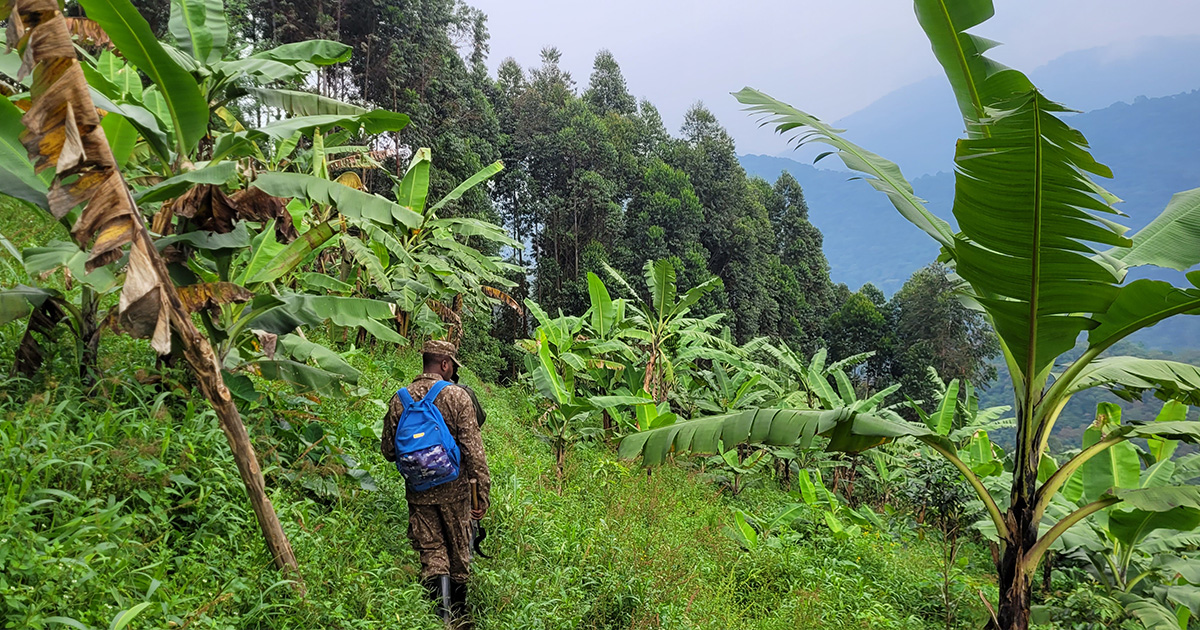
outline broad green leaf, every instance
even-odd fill
[[[1156,462],[1169,461],[1179,445],[1177,441],[1156,436],[1149,439],[1148,444],[1149,451]],[[1166,401],[1154,420],[1157,422],[1177,422],[1186,420],[1189,407],[1177,401]]]
[[[297,267],[314,251],[320,247],[334,235],[333,221],[327,221],[303,233],[295,240],[280,251],[270,260],[258,268],[254,275],[247,275],[249,284],[254,284],[273,281],[285,275]]]
[[[182,50],[190,55],[201,64],[217,61],[223,56],[227,44],[229,32],[222,0],[172,0],[168,27]]]
[[[216,141],[213,152],[214,160],[247,152],[254,142],[269,139],[280,142],[299,132],[305,135],[310,135],[318,129],[328,131],[336,127],[354,130],[362,129],[370,134],[400,131],[409,124],[409,116],[378,109],[364,113],[345,115],[328,114],[289,118],[274,122],[261,127],[222,135]]]
[[[343,116],[361,115],[369,111],[365,108],[312,93],[278,88],[247,88],[246,93],[255,97],[256,101],[263,105],[280,109],[295,117],[320,116],[328,115]]]
[[[853,405],[857,399],[854,387],[846,373],[840,369],[834,372],[835,381],[842,403],[848,406]]]
[[[267,359],[263,358],[250,362],[265,380],[280,381],[288,383],[299,393],[306,393],[334,397],[342,397],[344,393],[341,388],[341,376],[332,372],[303,363],[287,359]]]
[[[48,211],[49,205],[47,197],[48,187],[35,173],[28,156],[28,152],[18,139],[25,130],[25,125],[21,122],[22,112],[7,99],[0,99],[0,193],[22,200]]]
[[[99,267],[88,273],[85,264],[88,258],[88,253],[80,249],[76,243],[52,240],[46,246],[25,248],[21,253],[25,269],[30,276],[35,277],[65,266],[74,278],[100,293],[107,293],[119,284],[111,266]]]
[[[129,160],[138,137],[138,131],[126,118],[117,114],[110,113],[101,118],[101,126],[104,130],[105,136],[113,156],[114,161],[119,168],[123,168]]]
[[[1043,453],[1039,463],[1037,479],[1039,483],[1043,483],[1058,470],[1058,463],[1049,454]]]
[[[160,250],[171,244],[181,242],[186,243],[195,248],[204,250],[239,249],[251,246],[251,237],[244,221],[238,221],[231,232],[224,233],[196,230],[180,234],[175,234],[157,239],[154,245]]]
[[[660,464],[670,452],[718,453],[718,444],[758,443],[803,448],[810,446],[815,435],[831,432],[838,423],[868,417],[863,414],[856,415],[844,409],[827,411],[769,409],[760,409],[678,422],[666,427],[629,435],[622,440],[618,451],[619,457],[631,459],[642,454],[644,466]]]
[[[339,183],[299,173],[266,172],[261,174],[250,184],[273,196],[285,198],[300,198],[337,208],[340,213],[351,218],[365,218],[386,226],[398,224],[415,229],[421,225],[422,216],[405,207],[373,194],[362,192]]]
[[[31,287],[23,285],[18,285],[12,288],[0,290],[0,326],[13,321],[27,317],[35,308],[39,308],[45,301],[59,295],[56,291]]]
[[[312,272],[305,272],[297,275],[297,279],[310,290],[317,289],[322,289],[339,293],[351,293],[354,289],[353,285],[343,282],[329,275]]]
[[[278,338],[277,349],[293,359],[302,362],[312,360],[322,369],[337,375],[346,382],[357,383],[361,373],[350,365],[336,352],[322,345],[313,342],[294,334],[287,334]]]
[[[1085,462],[1080,469],[1084,487],[1084,497],[1089,501],[1094,501],[1112,492],[1114,488],[1123,489],[1139,488],[1140,462],[1136,449],[1131,443],[1124,441],[1113,445]],[[1097,427],[1090,427],[1084,431],[1083,445],[1085,449],[1097,443],[1104,437]]]
[[[195,186],[200,184],[219,185],[226,183],[234,176],[236,169],[236,164],[232,162],[221,162],[216,164],[209,164],[195,170],[185,172],[165,180],[134,194],[134,199],[140,204],[147,204],[176,198],[182,195]]]
[[[213,63],[210,67],[215,77],[222,82],[241,77],[246,77],[260,85],[274,84],[282,82],[287,83],[302,80],[317,68],[312,63],[292,61],[281,61],[253,56],[243,59],[220,61]]]
[[[1176,464],[1173,460],[1168,459],[1155,462],[1156,463],[1141,472],[1139,486],[1144,488],[1170,485],[1174,477],[1176,469]]]
[[[990,136],[986,126],[979,123],[988,116],[987,109],[998,101],[1014,94],[1029,91],[1033,86],[1025,76],[983,56],[985,52],[994,47],[997,43],[965,32],[991,18],[994,13],[993,0],[915,0],[914,7],[917,18],[931,44],[935,56],[944,69],[964,119],[968,137]]]
[[[448,203],[458,199],[467,191],[490,178],[501,171],[504,167],[502,161],[497,161],[481,169],[466,180],[461,183],[454,189],[431,207],[431,211],[436,211]]]
[[[1129,266],[1151,265],[1185,271],[1200,263],[1200,187],[1175,194],[1161,214],[1133,236],[1131,246],[1112,250],[1107,253]]]
[[[1178,618],[1175,613],[1156,600],[1130,593],[1120,592],[1116,597],[1124,604],[1126,612],[1134,617],[1148,630],[1187,630],[1179,625]]]
[[[616,313],[616,309],[607,288],[595,273],[588,271],[587,276],[589,296],[591,304],[591,326],[596,335],[601,339],[606,339],[610,336]]]
[[[150,102],[162,107],[161,113],[156,114],[146,107],[128,103],[119,104],[115,103],[96,89],[90,89],[91,95],[97,108],[123,117],[136,128],[141,137],[147,142],[160,157],[171,155],[169,134],[165,132],[160,124],[160,114],[167,124],[170,124],[169,112],[166,108],[166,104],[156,89],[147,92],[151,97]]]
[[[141,78],[138,74],[136,69],[127,64],[109,50],[104,50],[97,59],[96,70],[119,91],[115,98],[129,97],[136,101],[140,101],[143,95],[143,87]]]
[[[949,224],[926,209],[922,200],[915,196],[911,184],[905,179],[897,165],[844,139],[841,132],[817,118],[750,88],[745,88],[733,95],[747,110],[764,118],[764,125],[773,123],[778,133],[796,132],[793,138],[799,146],[812,142],[829,145],[835,149],[834,153],[852,170],[865,174],[867,182],[877,190],[886,194],[901,214],[944,246],[950,248],[954,247],[954,234]]]
[[[549,345],[544,331],[538,330],[538,356],[540,364],[534,375],[535,384],[542,395],[561,405],[568,403],[572,397],[572,392],[568,392],[566,386],[558,372],[551,355]]]
[[[669,260],[665,259],[647,261],[644,267],[644,273],[648,289],[650,290],[653,308],[658,312],[660,320],[668,318],[674,309],[676,301],[676,273],[674,267]]]
[[[353,236],[343,233],[341,239],[342,245],[355,261],[366,268],[368,278],[384,293],[391,291],[392,287],[388,279],[388,275],[384,268],[386,263],[379,258],[376,253],[366,246],[357,236]]]
[[[936,411],[930,416],[926,424],[938,435],[947,436],[953,428],[953,423],[957,407],[960,385],[958,379],[953,379],[949,384],[945,393]]]
[[[1113,493],[1123,501],[1122,507],[1128,506],[1138,510],[1163,513],[1174,512],[1180,508],[1186,508],[1196,513],[1187,517],[1189,523],[1192,518],[1200,519],[1200,486],[1171,486],[1163,487],[1125,489],[1118,489]],[[1194,525],[1169,528],[1186,531],[1193,529],[1200,524],[1198,519]],[[1110,516],[1110,520],[1119,511],[1115,511]]]
[[[272,170],[278,169],[281,163],[288,159],[304,136],[302,132],[298,131],[286,139],[276,143],[276,150],[270,164]]]
[[[1090,348],[1104,349],[1140,330],[1150,327],[1171,316],[1182,314],[1200,314],[1200,289],[1183,289],[1162,281],[1140,279],[1120,288],[1113,303],[1104,311],[1095,313],[1093,318],[1100,324],[1087,333]]]
[[[431,153],[429,148],[419,148],[413,157],[403,179],[399,185],[396,196],[397,203],[410,209],[419,214],[423,214],[428,194],[430,178]]]
[[[302,62],[320,66],[330,65],[344,62],[350,59],[353,47],[336,41],[315,39],[286,44],[258,53],[251,55],[251,59],[266,59],[288,63]]]
[[[990,317],[1019,374],[1013,376],[1030,384],[1031,392],[1040,389],[1055,358],[1072,348],[1079,333],[1091,326],[1091,320],[1080,313],[1104,312],[1117,296],[1116,279],[1109,269],[1089,257],[1096,252],[1086,241],[1114,246],[1127,245],[1124,228],[1093,213],[1114,213],[1108,202],[1096,195],[1096,187],[1087,173],[1111,177],[1109,169],[1095,161],[1087,151],[1086,139],[1056,116],[1068,110],[1032,90],[989,111],[989,137],[963,140],[958,143],[954,213],[961,231],[955,238],[956,272],[971,285],[975,298]]]
[[[283,251],[286,246],[277,242],[275,235],[274,224],[273,220],[266,224],[260,233],[252,239],[247,265],[238,278],[235,283],[245,286],[264,281],[256,279],[261,277],[261,272],[269,266]]]
[[[390,321],[395,319],[394,305],[382,301],[363,298],[332,296],[290,295],[287,299],[286,311],[301,319],[306,319],[308,313],[320,320],[330,320],[336,325],[346,327],[360,327],[379,340],[399,344],[405,339],[393,329],[378,320]]]
[[[427,229],[436,229],[443,228],[458,236],[476,236],[517,249],[525,247],[522,243],[510,237],[502,227],[482,220],[465,217],[452,217],[433,220],[427,223]]]
[[[687,291],[677,304],[675,311],[677,315],[681,314],[695,304],[705,295],[721,287],[723,283],[719,277],[714,277],[698,285]]]
[[[1103,386],[1112,389],[1117,395],[1129,400],[1140,400],[1143,392],[1152,391],[1161,398],[1180,401],[1190,405],[1200,405],[1200,368],[1179,362],[1122,356],[1099,359],[1082,369],[1066,391],[1071,394],[1093,387]]]
[[[182,151],[190,153],[207,131],[209,115],[208,105],[193,77],[169,56],[155,37],[149,25],[129,0],[79,0],[88,17],[98,22],[109,36],[122,56],[147,75],[160,90],[168,107],[173,127],[180,136]]]

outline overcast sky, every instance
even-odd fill
[[[941,72],[912,13],[911,2],[900,0],[745,0],[741,2],[698,0],[466,0],[487,14],[492,47],[489,62],[493,71],[504,58],[513,57],[525,68],[539,64],[539,50],[548,45],[561,49],[562,63],[582,89],[586,84],[595,52],[605,47],[612,51],[621,65],[632,93],[657,105],[669,129],[676,134],[684,112],[694,101],[703,101],[735,136],[740,153],[778,154],[785,149],[781,139],[755,125],[729,94],[747,84],[830,121],[861,109],[892,90]],[[996,0],[997,16],[976,32],[1006,44],[992,54],[1003,62],[1028,71],[1069,51],[1134,40],[1142,36],[1200,35],[1200,0]]]

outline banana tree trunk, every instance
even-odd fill
[[[98,321],[99,299],[95,291],[84,285],[81,290],[81,315],[79,325],[80,360],[79,375],[81,382],[86,388],[95,384],[98,374],[98,355],[101,326]]]
[[[172,325],[182,344],[185,358],[200,386],[202,392],[218,416],[219,424],[228,441],[252,507],[275,566],[299,579],[298,565],[292,549],[271,502],[265,491],[265,482],[252,444],[238,410],[222,378],[220,365],[206,336],[199,331],[193,322],[190,314],[182,304],[162,258],[154,255],[151,259],[162,286],[166,291]],[[134,237],[143,240],[154,251],[149,235],[143,227]]]
[[[203,392],[218,415],[275,565],[298,576],[296,560],[265,490],[264,480],[245,428],[221,376],[220,365],[206,337],[198,331],[179,298],[172,279],[147,230],[146,224],[112,155],[75,52],[67,26],[56,0],[0,0],[0,15],[9,19],[8,46],[25,46],[20,75],[32,72],[31,106],[21,119],[26,129],[20,136],[38,172],[52,168],[56,178],[49,199],[50,212],[60,220],[77,206],[84,206],[71,232],[80,247],[90,248],[89,269],[119,259],[123,245],[131,244],[119,309],[127,322],[144,335],[161,354],[171,347],[167,318],[182,341],[185,356]]]
[[[1029,571],[1024,558],[1036,541],[1037,527],[1032,518],[1032,505],[1026,504],[1021,506],[1016,506],[1008,511],[1012,540],[1009,541],[997,567],[999,586],[999,600],[998,619],[1001,630],[1025,630],[1029,629],[1032,591]]]
[[[1018,417],[1017,447],[1011,508],[1004,514],[1009,534],[997,565],[999,593],[999,603],[997,615],[1000,630],[1028,630],[1030,623],[1032,589],[1031,576],[1036,567],[1030,565],[1028,556],[1038,539],[1039,529],[1034,517],[1036,498],[1038,454],[1028,452],[1032,449],[1023,448],[1029,423]]]

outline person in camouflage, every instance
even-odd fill
[[[422,492],[406,489],[409,512],[408,538],[420,558],[422,583],[430,597],[437,603],[439,614],[448,621],[452,618],[458,621],[459,627],[470,627],[470,621],[466,602],[470,555],[470,521],[482,519],[489,505],[490,477],[480,431],[481,423],[473,398],[460,386],[451,385],[442,390],[435,402],[460,450],[460,473],[457,479]],[[423,372],[407,389],[414,400],[421,400],[437,380],[453,380],[459,366],[456,346],[446,341],[427,341],[423,347]],[[384,422],[381,449],[386,460],[396,461],[395,434],[404,407],[398,393],[391,400]],[[479,510],[471,510],[470,479],[478,485]]]

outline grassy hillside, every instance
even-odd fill
[[[437,628],[417,584],[418,562],[405,537],[406,512],[400,475],[377,453],[382,401],[418,371],[418,357],[411,352],[343,347],[345,357],[362,372],[367,397],[314,401],[279,391],[276,403],[243,409],[275,506],[298,556],[307,592],[301,595],[271,567],[223,435],[183,369],[156,366],[147,342],[107,333],[101,340],[102,382],[85,391],[73,372],[72,344],[64,333],[47,367],[32,380],[7,377],[0,387],[0,589],[0,623],[6,628],[106,628],[124,609],[139,611],[128,628]],[[668,466],[648,472],[616,460],[608,445],[584,446],[570,454],[563,480],[556,479],[550,447],[532,430],[539,416],[525,390],[481,383],[468,373],[490,415],[484,433],[495,485],[486,546],[495,559],[477,561],[474,591],[480,628],[944,628],[939,550],[897,515],[896,535],[873,530],[847,541],[834,538],[817,514],[804,512],[795,527],[748,552],[723,533],[735,508],[766,517],[798,499],[767,477],[732,499],[693,467]],[[952,582],[963,603],[960,618],[964,628],[979,620],[978,588],[991,592],[988,552],[970,546]],[[60,237],[59,228],[30,214],[15,224],[12,215],[0,231],[21,246]],[[23,328],[18,321],[0,328],[0,369],[8,374]],[[4,285],[27,281],[15,261],[0,253]]]
[[[434,628],[416,582],[417,561],[404,536],[406,520],[402,481],[378,453],[373,429],[377,403],[371,400],[324,401],[307,409],[260,410],[247,417],[268,477],[270,495],[296,550],[308,591],[302,598],[271,569],[215,416],[188,391],[183,374],[169,369],[155,388],[135,383],[136,365],[152,364],[143,343],[110,336],[105,346],[105,381],[88,396],[61,373],[34,382],[11,379],[0,386],[0,478],[7,491],[0,517],[0,601],[5,627],[71,627],[106,627],[119,610],[150,602],[130,627],[277,628]],[[731,499],[679,466],[647,473],[616,461],[606,447],[573,452],[562,484],[554,477],[551,451],[528,428],[536,416],[522,391],[476,383],[490,415],[484,433],[495,483],[487,546],[495,559],[478,561],[474,589],[482,628],[920,628],[936,626],[941,613],[937,551],[926,542],[872,532],[851,541],[835,541],[813,518],[790,542],[745,552],[721,532],[735,506],[751,513],[769,513],[792,500],[771,481]],[[379,489],[364,491],[332,467],[273,460],[269,451],[282,448],[278,420],[301,415],[325,424],[328,439],[370,473]],[[389,392],[401,382],[393,373],[414,374],[418,365],[414,354],[357,353],[353,358],[371,392]],[[985,552],[969,553],[971,587],[987,584]],[[3,329],[0,361],[10,364],[14,330]],[[330,494],[326,481],[338,481],[337,496]]]

